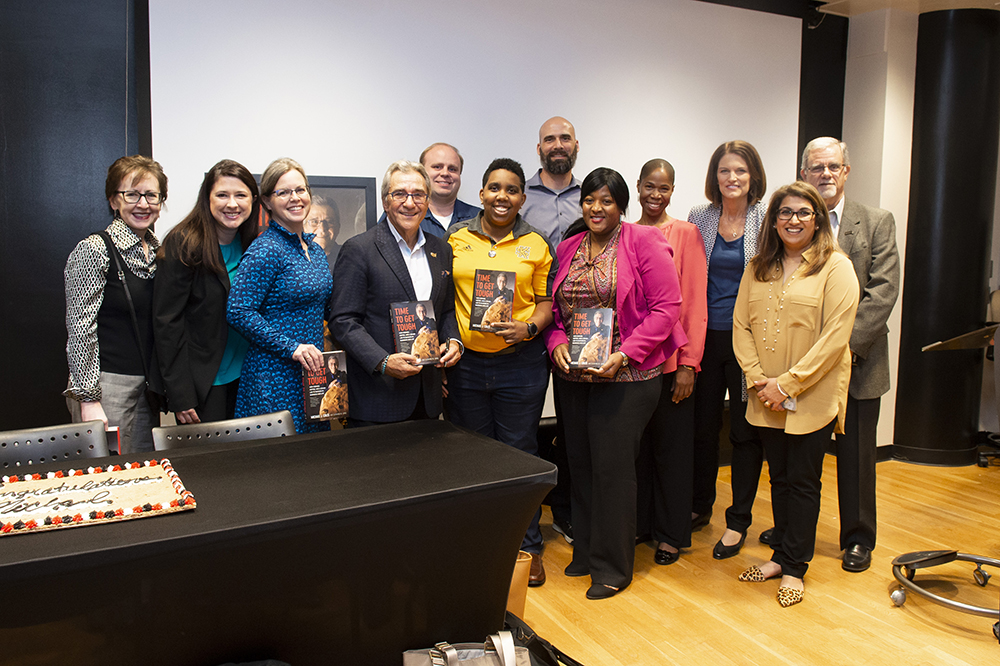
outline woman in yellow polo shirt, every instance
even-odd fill
[[[776,190],[770,201],[761,231],[758,252],[746,268],[738,292],[733,317],[733,347],[736,358],[745,374],[748,393],[746,420],[758,429],[768,460],[775,525],[772,560],[745,570],[739,580],[755,582],[781,577],[777,598],[784,608],[803,600],[803,578],[814,552],[824,456],[832,432],[843,433],[851,368],[850,337],[859,300],[859,286],[851,261],[836,247],[825,202],[813,186],[800,181]]]
[[[545,237],[522,219],[518,212],[525,201],[525,178],[521,164],[506,157],[493,160],[484,174],[480,197],[484,210],[475,218],[451,226],[447,238],[453,250],[453,276],[455,288],[455,311],[466,352],[461,362],[448,370],[447,415],[452,422],[498,440],[532,455],[537,453],[536,435],[548,381],[547,351],[540,333],[553,321],[551,288],[555,272],[554,251]],[[533,555],[528,585],[541,585],[545,578],[541,557],[542,539],[538,524],[540,511],[533,517],[521,547]]]

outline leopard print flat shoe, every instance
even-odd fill
[[[768,579],[757,565],[752,565],[739,575],[738,580],[744,582],[763,582]]]
[[[804,598],[804,591],[788,587],[783,586],[778,588],[777,599],[779,603],[784,609],[802,602]]]

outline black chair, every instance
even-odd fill
[[[152,433],[155,450],[159,451],[208,444],[221,441],[243,441],[295,435],[293,418],[288,409],[257,416],[203,423],[159,427],[153,428]]]
[[[16,473],[26,466],[104,457],[109,455],[106,433],[102,421],[95,420],[86,422],[11,431],[0,432],[0,471],[7,473]]]

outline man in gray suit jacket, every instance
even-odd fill
[[[875,469],[880,399],[890,388],[887,321],[897,299],[899,290],[899,265],[894,218],[890,212],[844,199],[844,188],[850,169],[847,145],[833,138],[816,138],[806,146],[802,156],[801,177],[819,190],[831,212],[831,222],[840,247],[851,259],[861,287],[861,297],[850,342],[853,360],[844,434],[837,437],[837,474],[841,526],[840,547],[845,550],[842,567],[847,571],[860,572],[869,568],[876,537]]]
[[[423,232],[420,226],[428,208],[431,185],[427,172],[419,163],[399,161],[389,166],[382,183],[382,201],[388,218],[365,233],[350,239],[343,245],[336,264],[330,328],[334,337],[348,353],[349,427],[424,418],[437,418],[442,408],[441,371],[420,365],[413,354],[396,352],[390,317],[390,303],[431,300],[438,318],[439,341],[442,345],[439,367],[449,367],[460,359],[462,347],[454,311],[454,289],[451,275],[452,257],[450,246],[439,238]]]

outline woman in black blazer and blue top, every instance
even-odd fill
[[[159,273],[154,292],[154,336],[166,393],[178,423],[197,423],[233,418],[240,373],[248,342],[226,323],[226,305],[232,277],[243,253],[257,234],[259,213],[258,186],[246,167],[232,160],[222,160],[210,169],[202,183],[195,208],[166,236],[157,259]]]

